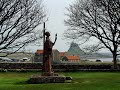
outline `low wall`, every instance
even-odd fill
[[[89,70],[104,70],[102,71],[107,70],[111,70],[112,68],[112,64],[109,64],[97,65],[98,64],[94,65],[90,64],[92,65],[77,65],[69,64],[71,65],[65,64],[55,64],[53,65],[52,66],[55,71],[77,71],[86,70],[84,71]],[[42,70],[42,63],[0,63],[0,68],[1,70],[5,69],[10,70],[18,70],[16,69],[25,70]],[[120,63],[118,66],[118,69],[120,69]]]

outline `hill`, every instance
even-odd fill
[[[74,55],[83,56],[85,53],[86,52],[82,51],[78,45],[79,44],[77,44],[73,42],[72,42],[69,49],[68,48],[68,53],[66,54],[70,55]]]
[[[81,57],[81,59],[92,58],[111,58],[111,54],[97,53],[89,53],[85,52],[81,49],[77,43],[72,42],[69,49],[68,50],[67,55],[76,55]]]

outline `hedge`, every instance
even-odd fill
[[[94,65],[95,64],[91,65],[92,64],[88,65],[83,65],[75,64],[77,65],[73,64],[56,64],[52,65],[53,69],[59,71],[72,71],[87,70],[111,70],[113,66],[111,65],[113,64],[108,64],[98,65],[100,64],[96,65],[98,64]],[[34,69],[39,70],[43,69],[42,68],[42,63],[0,63],[0,69],[4,69],[2,70],[7,69],[11,70],[15,69],[15,70],[19,69],[23,70],[21,69],[25,70],[27,69],[28,70],[36,70]],[[118,64],[118,69],[120,69],[120,64]]]

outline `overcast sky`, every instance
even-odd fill
[[[69,7],[67,6],[74,1],[76,0],[44,0],[44,3],[46,10],[48,18],[48,21],[46,23],[46,28],[49,32],[50,30],[51,36],[51,40],[54,41],[55,36],[56,32],[58,34],[58,38],[54,47],[52,48],[57,49],[61,52],[66,51],[67,51],[69,47],[69,43],[68,45],[66,40],[63,40],[64,36],[63,38],[64,29],[65,31],[67,27],[65,27],[64,22],[66,10],[65,7]],[[38,49],[42,49],[42,47],[35,47],[34,46],[33,51],[36,51]]]
[[[63,39],[64,38],[63,35],[64,31],[68,28],[64,25],[64,20],[66,16],[65,15],[65,14],[67,11],[65,8],[69,6],[69,4],[74,3],[75,0],[43,0],[44,2],[42,3],[44,3],[47,14],[48,20],[46,23],[46,27],[47,31],[49,31],[51,34],[51,40],[54,42],[56,32],[58,34],[58,38],[55,45],[54,45],[53,49],[57,49],[58,51],[63,52],[68,51],[70,44],[68,43],[69,42]],[[25,51],[34,52],[38,49],[43,49],[43,46],[27,46],[29,47],[25,49],[27,50]],[[107,49],[103,50],[104,52],[108,52],[105,50]],[[83,47],[81,46],[80,46],[81,48]]]
[[[60,51],[67,51],[69,47],[69,43],[68,45],[66,40],[63,40],[63,34],[67,27],[65,27],[64,22],[66,10],[65,7],[69,7],[67,6],[74,1],[76,0],[44,0],[45,5],[46,7],[49,20],[46,24],[47,28],[47,30],[49,30],[52,36],[52,41],[54,41],[54,37],[56,32],[58,35],[58,39],[54,47],[54,48],[59,50]]]

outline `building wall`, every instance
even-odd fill
[[[35,62],[42,62],[43,60],[43,53],[40,54],[36,53],[35,52],[34,61]],[[52,61],[59,61],[60,60],[59,51],[57,50],[53,50],[53,57]]]
[[[69,60],[67,61],[74,62],[79,62],[81,60],[79,59],[80,60],[77,59],[75,60]]]
[[[35,53],[34,60],[34,62],[42,62],[43,60],[43,54],[39,54]]]
[[[54,50],[53,53],[53,61],[60,61],[59,51],[58,50]]]

